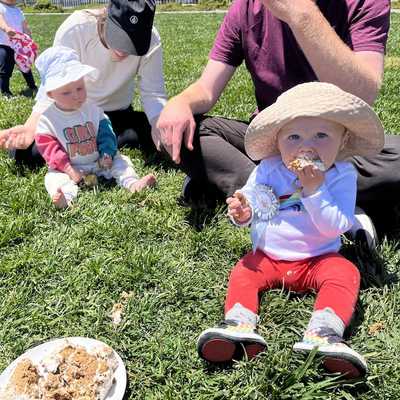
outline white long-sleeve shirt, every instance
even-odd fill
[[[92,14],[97,10],[81,10],[73,13],[61,24],[56,33],[53,44],[65,46],[73,49],[78,53],[81,63],[96,67],[99,71],[99,78],[94,82],[87,81],[86,86],[89,100],[106,111],[112,111],[126,109],[132,102],[136,84],[138,84],[143,108],[148,120],[151,121],[160,114],[167,100],[163,75],[163,58],[160,37],[155,27],[153,27],[150,47],[148,53],[143,56],[135,56],[131,55],[121,61],[116,62],[111,59],[110,51],[104,47],[100,41],[97,29],[97,20]],[[35,105],[35,111],[41,111],[47,107],[43,94],[37,98],[41,104]]]
[[[270,186],[273,190],[279,202],[279,212],[271,219],[265,223],[257,248],[272,258],[291,261],[298,260],[331,252],[337,252],[341,246],[340,235],[350,229],[354,221],[354,214],[356,195],[356,184],[357,176],[354,168],[349,162],[336,162],[325,174],[325,182],[315,193],[307,197],[303,197],[296,183],[297,177],[283,163],[281,157],[273,157],[262,161],[253,171],[244,187],[239,191],[246,196],[252,209],[252,218],[247,225],[253,221],[256,204],[256,185],[260,184]]]

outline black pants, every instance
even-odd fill
[[[118,141],[118,148],[126,147],[129,148],[140,148],[146,153],[156,151],[151,136],[151,127],[144,112],[134,111],[131,106],[126,109],[108,112],[105,112],[109,117]],[[18,164],[33,168],[44,165],[44,161],[37,149],[34,142],[27,150],[16,150],[12,155]]]
[[[10,46],[0,45],[0,89],[2,94],[6,95],[11,96],[12,94],[9,87],[10,81],[14,68],[15,64],[14,55],[14,50],[9,47]],[[36,89],[36,85],[31,71],[25,73],[21,71],[26,82],[29,88]]]
[[[194,151],[188,151],[184,146],[181,154],[183,170],[190,176],[200,182],[209,182],[216,186],[225,196],[232,195],[234,191],[244,185],[256,164],[245,155],[244,136],[249,122],[247,122],[218,117],[196,116],[197,126],[195,136]],[[358,172],[358,192],[357,203],[371,214],[376,210],[396,205],[396,200],[400,190],[400,136],[392,135],[385,135],[385,146],[382,152],[372,157],[353,157],[349,160],[356,168]]]

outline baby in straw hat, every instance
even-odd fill
[[[368,370],[364,358],[342,341],[343,333],[353,314],[358,295],[360,278],[358,268],[338,253],[341,243],[339,237],[353,225],[356,194],[356,170],[345,159],[351,155],[370,155],[381,150],[384,138],[382,125],[373,110],[362,100],[330,84],[313,82],[299,85],[281,95],[275,103],[257,115],[248,128],[245,139],[246,151],[253,160],[262,160],[252,173],[244,187],[227,199],[229,216],[237,226],[250,226],[253,249],[238,262],[231,273],[225,305],[225,320],[217,327],[205,330],[198,339],[198,352],[201,357],[210,362],[226,362],[245,356],[251,358],[266,349],[267,343],[257,331],[259,295],[264,290],[282,287],[297,292],[315,291],[317,295],[313,312],[301,342],[294,344],[294,351],[310,352],[315,346],[323,357],[323,364],[330,372],[340,372],[350,378],[364,376]]]
[[[85,80],[95,80],[98,74],[96,69],[90,66],[81,64],[75,51],[69,48],[61,46],[56,46],[48,49],[39,56],[36,63],[42,81],[39,93],[45,92],[53,102],[40,117],[35,137],[37,147],[49,167],[48,172],[45,177],[45,186],[55,206],[59,208],[64,208],[70,205],[77,196],[79,183],[85,182],[89,185],[96,183],[96,176],[102,176],[107,179],[115,178],[117,184],[127,189],[131,192],[136,192],[155,184],[155,177],[151,174],[139,179],[129,158],[120,154],[117,150],[117,142],[110,121],[99,107],[86,101],[86,96]]]

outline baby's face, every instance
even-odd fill
[[[57,106],[61,109],[65,111],[73,111],[78,109],[85,103],[87,96],[85,84],[83,77],[77,81],[72,82],[48,93],[49,97],[53,98]]]
[[[284,126],[278,134],[278,145],[284,164],[288,167],[291,162],[300,156],[306,155],[313,159],[319,159],[323,162],[325,169],[329,169],[335,161],[339,151],[341,150],[346,140],[345,127],[339,124],[317,117],[299,117]]]

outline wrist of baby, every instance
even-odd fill
[[[72,177],[72,178],[75,183],[79,184],[83,179],[83,175],[78,172]]]
[[[310,196],[314,194],[318,191],[321,186],[321,184],[317,184],[319,185],[315,185],[306,187],[303,186],[302,190],[302,194],[305,198],[306,197]]]
[[[233,220],[234,219],[236,223],[240,224],[244,224],[250,221],[251,217],[251,215],[243,215],[239,216],[233,216]]]
[[[82,179],[83,177],[81,173],[70,165],[70,166],[67,167],[65,171],[69,176],[75,183],[79,183]]]

